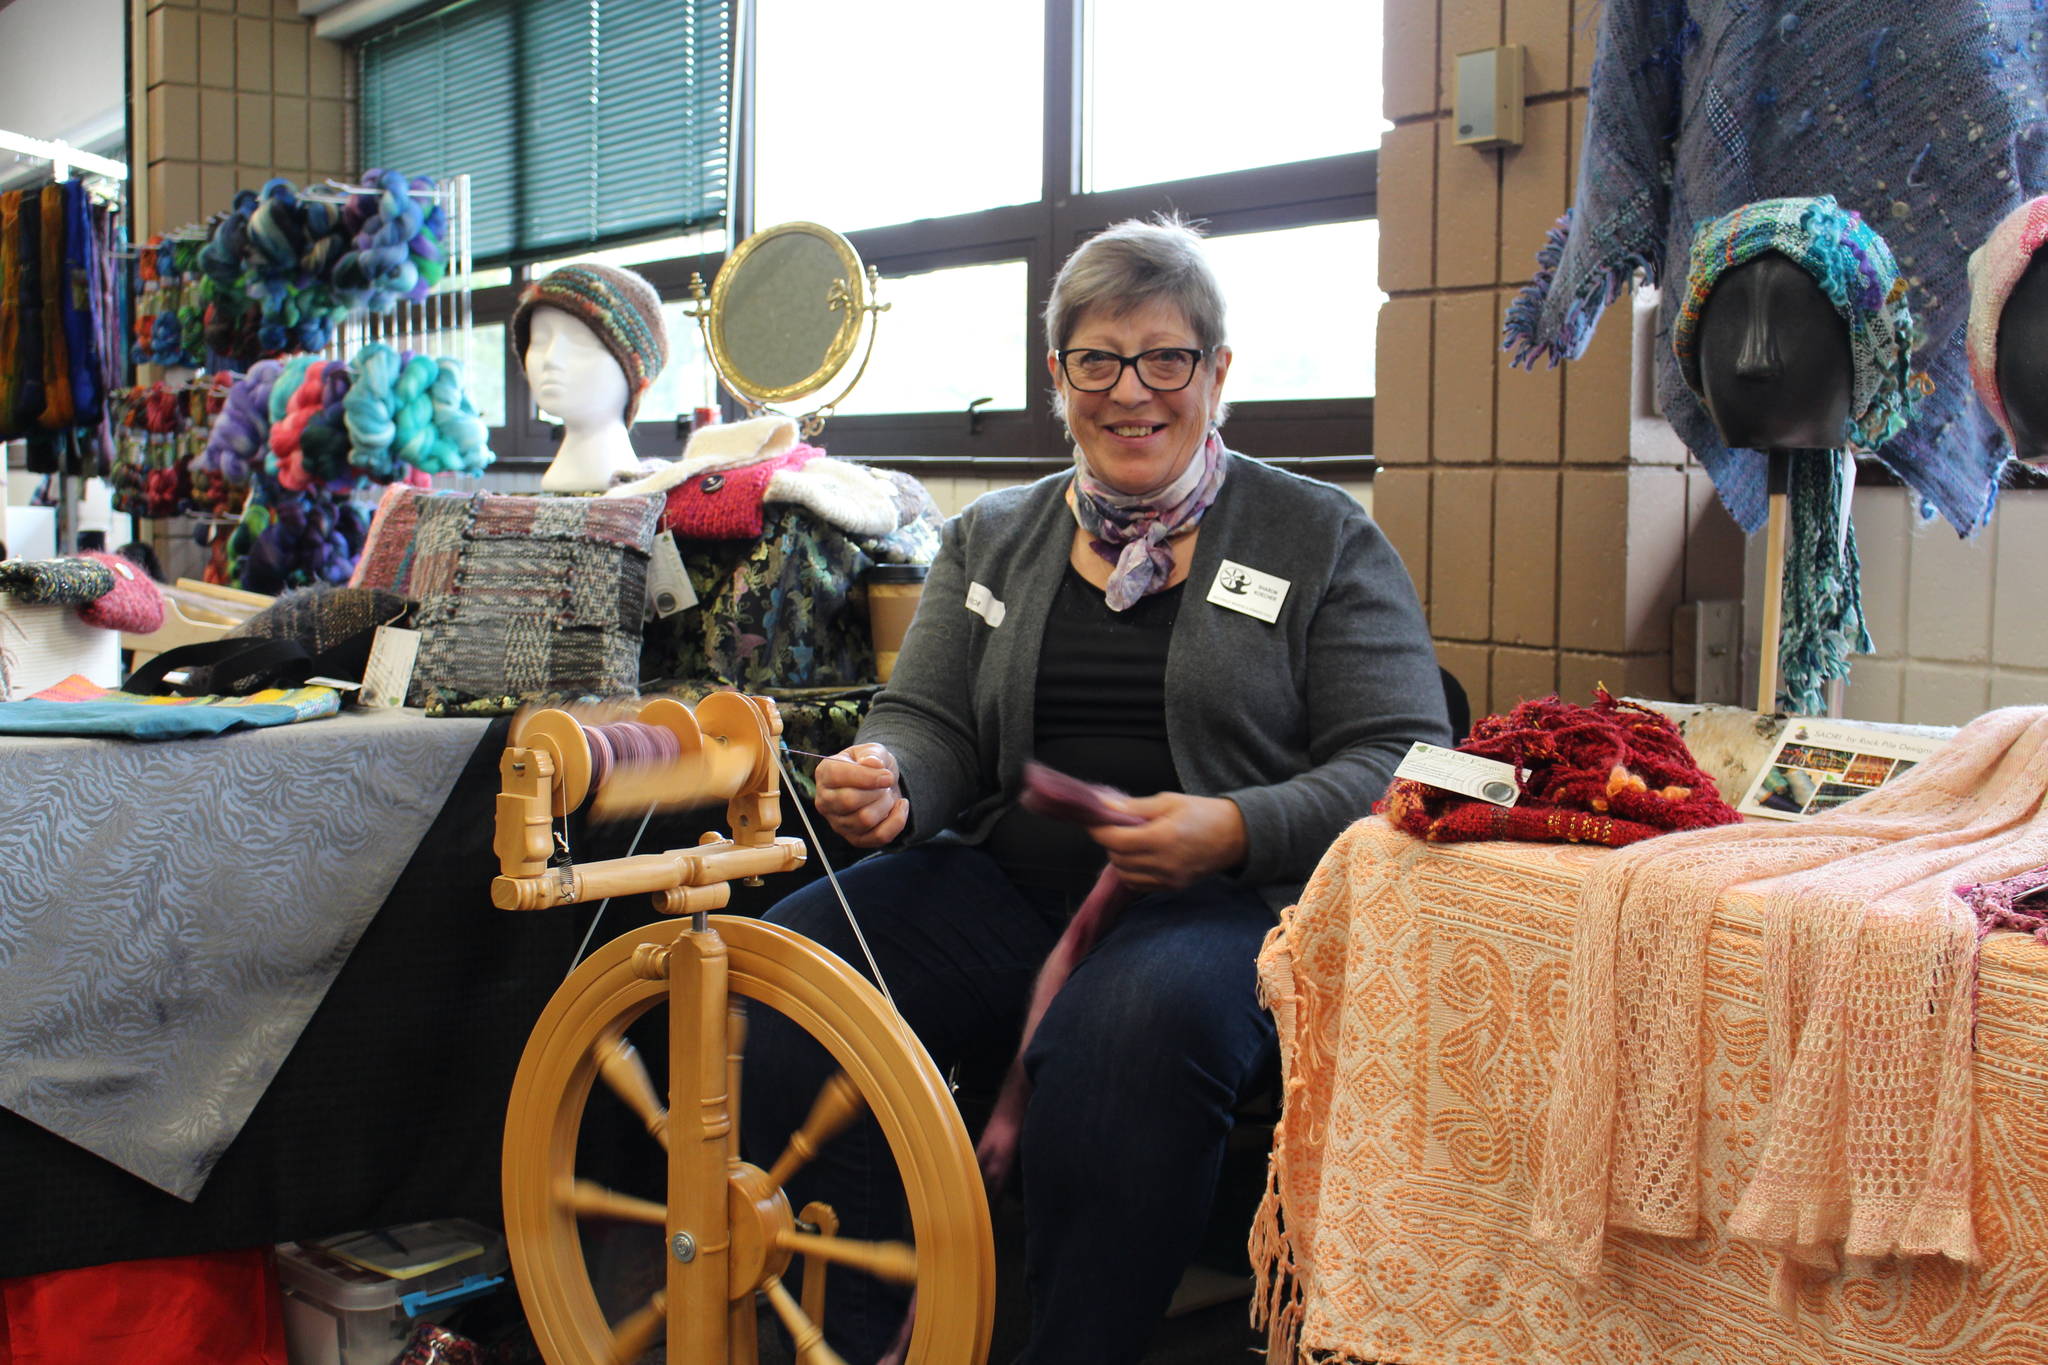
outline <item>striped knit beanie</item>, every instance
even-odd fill
[[[1907,427],[1914,398],[1907,381],[1914,326],[1905,281],[1886,242],[1856,214],[1827,196],[1756,201],[1699,228],[1692,246],[1689,271],[1672,326],[1673,347],[1686,382],[1695,394],[1703,394],[1696,333],[1707,298],[1724,273],[1772,251],[1783,254],[1810,275],[1846,325],[1852,360],[1852,401],[1843,441],[1873,451]]]
[[[2011,423],[1997,379],[1997,338],[2006,303],[2036,254],[2048,241],[2048,194],[2027,201],[2004,218],[1968,260],[1971,296],[1966,338],[1970,375],[1979,397],[2011,440]]]
[[[529,343],[532,312],[541,305],[559,308],[587,324],[620,365],[629,382],[624,421],[631,426],[641,396],[665,366],[668,345],[657,292],[645,279],[634,272],[596,263],[576,263],[559,268],[528,287],[521,296],[512,319],[512,337],[516,355],[523,366]]]

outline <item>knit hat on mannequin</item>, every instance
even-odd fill
[[[1698,330],[1707,299],[1724,273],[1770,252],[1780,253],[1809,274],[1846,325],[1852,363],[1852,395],[1848,425],[1840,442],[1875,450],[1905,429],[1912,415],[1914,395],[1908,383],[1914,325],[1905,281],[1888,244],[1853,211],[1842,209],[1832,196],[1757,200],[1700,227],[1693,243],[1685,289],[1674,315],[1671,341],[1686,382],[1695,394],[1704,394],[1698,351]]]
[[[667,339],[658,294],[644,278],[631,271],[594,263],[576,263],[561,267],[528,287],[521,296],[511,322],[513,347],[522,366],[525,362],[534,310],[542,306],[556,307],[585,323],[618,362],[629,381],[624,421],[631,426],[641,397],[667,362]]]
[[[2006,303],[2038,251],[2048,244],[2048,194],[2027,201],[2004,218],[1968,260],[1971,300],[1966,335],[1970,374],[1979,398],[2011,439],[2012,425],[1997,377],[1997,340]]]

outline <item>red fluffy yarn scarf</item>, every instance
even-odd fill
[[[1515,765],[1519,795],[1516,804],[1507,808],[1405,779],[1397,779],[1375,809],[1400,829],[1431,841],[1504,840],[1595,843],[1619,847],[1669,832],[1736,823],[1740,817],[1718,794],[1713,779],[1697,765],[1676,727],[1665,717],[1636,703],[1618,700],[1601,688],[1592,707],[1565,702],[1554,696],[1522,703],[1505,715],[1483,718],[1458,750]]]

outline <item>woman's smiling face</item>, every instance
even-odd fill
[[[1079,391],[1065,378],[1056,353],[1048,355],[1048,365],[1063,403],[1065,420],[1095,475],[1120,494],[1143,495],[1165,487],[1181,474],[1200,447],[1214,419],[1232,354],[1227,346],[1220,346],[1198,363],[1193,377],[1183,390],[1156,393],[1141,382],[1134,366],[1125,366],[1113,387],[1100,393]],[[1085,314],[1064,343],[1064,349],[1088,348],[1126,357],[1164,347],[1199,349],[1199,343],[1181,310],[1169,302],[1155,301],[1114,317],[1097,310]]]

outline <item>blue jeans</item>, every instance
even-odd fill
[[[1075,971],[1049,1009],[1025,1057],[1034,1090],[1021,1135],[1016,1181],[1025,1207],[1032,1330],[1019,1365],[1127,1365],[1139,1359],[1206,1227],[1235,1103],[1272,1063],[1276,1034],[1255,996],[1255,957],[1273,914],[1255,891],[1211,878],[1185,890],[1138,898]],[[839,877],[898,1006],[940,1069],[1000,1078],[1018,1043],[1032,982],[1074,907],[1063,893],[1015,886],[978,848],[927,845],[864,859]],[[765,1165],[801,1120],[833,1066],[822,1050],[780,1015],[757,1009],[750,1019],[742,1116],[749,1159]],[[834,1205],[847,1237],[906,1237],[895,1167],[871,1118],[836,1140],[790,1187],[793,1206],[817,1198]],[[894,1338],[906,1304],[903,1290],[839,1268],[828,1277],[827,1330],[834,1348],[855,1365],[875,1360]],[[819,881],[783,900],[766,916],[826,946],[868,975],[866,962],[827,883]]]

